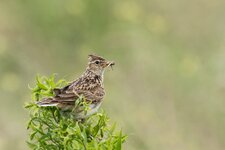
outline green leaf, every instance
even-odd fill
[[[42,83],[40,78],[37,76],[36,80],[37,82],[37,86],[41,88],[42,89],[47,90],[48,88]]]
[[[24,107],[24,108],[28,108],[27,109],[32,107],[36,104],[32,103],[26,103]]]
[[[114,123],[111,128],[109,132],[110,132],[111,136],[112,135],[116,127],[116,123]]]
[[[34,149],[37,147],[36,144],[34,144],[30,142],[26,141],[26,142],[29,147],[29,148]]]
[[[81,136],[83,139],[84,144],[88,143],[87,142],[87,137],[85,129],[83,129],[82,133],[81,131]]]
[[[117,140],[117,142],[115,148],[117,150],[121,150],[122,146],[121,148],[122,142],[122,131],[120,131],[119,136]]]
[[[34,136],[36,135],[37,131],[34,131],[30,136],[30,140],[33,140]]]

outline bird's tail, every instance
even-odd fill
[[[53,100],[55,99],[51,98],[44,98],[43,100],[39,101],[36,103],[37,105],[42,107],[53,106],[57,106],[58,104],[59,103]]]

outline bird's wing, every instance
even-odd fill
[[[58,95],[54,97],[56,101],[60,103],[67,102],[73,102],[73,104],[76,100],[77,99],[81,96],[83,96],[87,102],[89,102],[93,103],[98,102],[102,100],[105,94],[104,89],[101,87],[97,87],[91,90],[69,90],[64,93],[58,94]]]
[[[37,103],[38,105],[43,106],[63,106],[61,107],[68,106],[72,106],[74,105],[76,100],[82,95],[84,98],[85,96],[86,101],[92,103],[98,102],[102,100],[105,94],[104,90],[99,83],[93,82],[93,79],[82,77],[75,80],[75,81],[60,89],[54,89],[53,91],[55,95],[55,96],[51,98],[45,98],[41,101]]]
[[[74,90],[82,89],[81,84],[82,86],[81,82],[84,80],[82,78],[78,78],[78,79],[70,83],[64,87],[62,88],[57,88],[53,89],[53,94],[54,92],[55,97],[62,95],[62,96],[65,95],[65,97],[70,97],[74,94]]]
[[[96,103],[102,100],[105,94],[104,89],[101,87],[96,87],[90,90],[85,90],[75,89],[67,88],[67,90],[65,90],[66,88],[63,90],[57,93],[57,95],[51,98],[46,98],[39,102],[37,104],[41,106],[61,106],[63,107],[68,106],[72,106],[74,105],[76,100],[81,96],[83,96],[87,102],[94,103]]]

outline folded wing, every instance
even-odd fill
[[[70,86],[67,86],[61,89],[54,89],[55,96],[54,97],[46,98],[42,99],[41,101],[37,102],[37,105],[45,107],[46,106],[56,106],[60,108],[66,109],[73,109],[76,100],[81,96],[83,96],[87,102],[94,103],[96,103],[102,100],[105,94],[104,89],[101,87],[96,87],[90,90],[78,90],[71,88],[68,87]]]

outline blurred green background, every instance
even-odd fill
[[[131,150],[225,150],[225,144],[225,8],[225,1],[221,0],[160,0],[122,0],[107,1],[103,0],[16,0],[0,0],[0,96],[1,101],[0,110],[0,149],[9,150],[13,149],[22,150],[28,149],[25,143],[27,137],[26,124],[28,117],[28,113],[23,107],[24,103],[30,101],[31,95],[27,84],[33,85],[36,74],[47,75],[58,72],[58,78],[75,79],[83,72],[87,62],[87,55],[94,53],[116,62],[113,72],[108,69],[105,74],[105,86],[107,93],[102,107],[107,111],[112,120],[117,122],[129,136],[124,149]]]

